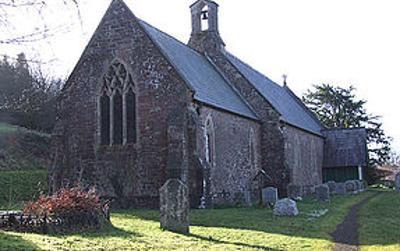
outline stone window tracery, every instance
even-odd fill
[[[103,78],[99,105],[100,109],[100,145],[122,145],[136,142],[137,131],[136,106],[136,88],[131,76],[124,64],[123,64],[118,61],[111,64],[107,72]]]

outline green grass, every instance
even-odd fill
[[[4,134],[13,133],[18,132],[16,131],[20,128],[16,126],[15,126],[5,123],[0,122],[0,134]]]
[[[21,205],[24,201],[28,201],[38,196],[42,191],[47,192],[47,171],[43,170],[31,170],[27,171],[0,171],[0,209],[12,209]]]
[[[330,250],[334,245],[329,233],[333,232],[338,224],[342,222],[350,206],[371,195],[372,191],[355,196],[341,197],[334,197],[331,204],[319,203],[310,198],[298,203],[301,215],[294,218],[288,218],[274,217],[271,210],[259,208],[246,208],[203,210],[192,210],[190,214],[191,226],[191,235],[178,234],[167,231],[162,231],[159,227],[159,211],[143,210],[120,211],[112,214],[112,221],[114,228],[98,233],[58,236],[31,234],[10,233],[0,232],[0,250]],[[329,209],[328,214],[316,219],[310,219],[307,213],[319,209]]]
[[[387,251],[391,250],[395,251],[400,250],[400,194],[393,191],[389,192],[385,191],[377,197],[373,198],[367,205],[360,210],[359,218],[360,226],[360,241],[363,251]]]
[[[0,170],[21,170],[46,169],[49,164],[50,135],[32,130],[30,130],[20,127],[11,125],[4,123],[0,123]]]

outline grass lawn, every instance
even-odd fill
[[[371,251],[400,250],[400,194],[395,192],[385,192],[380,195],[372,199],[366,206],[361,209],[359,216],[359,222],[361,223],[360,234],[360,242],[363,251]]]
[[[47,170],[28,170],[26,171],[0,171],[0,210],[11,209],[21,207],[21,203],[31,200],[36,197],[42,192],[47,192]]]
[[[298,204],[301,215],[295,218],[282,218],[274,217],[271,210],[258,208],[239,209],[192,210],[190,215],[191,225],[191,235],[182,235],[160,230],[158,221],[159,215],[158,211],[142,210],[121,211],[112,214],[112,221],[114,228],[98,233],[79,235],[71,235],[57,236],[0,232],[0,250],[330,250],[334,245],[329,234],[335,230],[337,225],[343,221],[349,207],[373,193],[367,192],[356,196],[340,197],[334,197],[331,204],[319,203],[311,199],[306,199]],[[328,214],[314,220],[306,214],[319,209],[329,209]]]

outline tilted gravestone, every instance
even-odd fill
[[[399,172],[396,176],[395,180],[396,190],[398,192],[400,192],[400,174]]]
[[[271,204],[275,204],[278,200],[278,189],[273,187],[268,187],[263,189],[262,190],[262,205],[265,207],[267,207],[271,205]]]
[[[318,201],[321,201],[326,202],[330,201],[330,194],[328,185],[324,184],[316,186],[315,190],[316,192],[316,197]]]
[[[291,183],[287,186],[287,190],[288,196],[290,199],[296,199],[300,197],[302,197],[302,187],[300,185],[296,185]]]
[[[352,180],[348,180],[350,181],[346,181],[345,184],[346,192],[349,193],[355,193],[353,192],[357,191],[357,187],[356,183]]]
[[[327,184],[329,188],[330,194],[332,194],[336,193],[336,182],[334,181],[330,181],[325,184]]]
[[[189,205],[188,190],[185,184],[184,184],[178,179],[169,179],[160,189],[160,224],[162,229],[168,230],[179,233],[188,234],[189,232]]]
[[[297,203],[293,200],[286,198],[285,199],[279,200],[275,205],[273,212],[274,215],[279,216],[297,216],[299,213],[297,206]]]
[[[346,191],[345,183],[336,183],[335,189],[335,193],[338,195],[345,195],[347,194]]]

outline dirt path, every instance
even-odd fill
[[[358,226],[359,228],[358,219],[358,211],[370,200],[381,193],[377,193],[373,195],[366,198],[357,204],[351,207],[348,214],[344,220],[341,224],[337,226],[337,228],[334,233],[331,234],[336,244],[333,251],[359,251]]]

